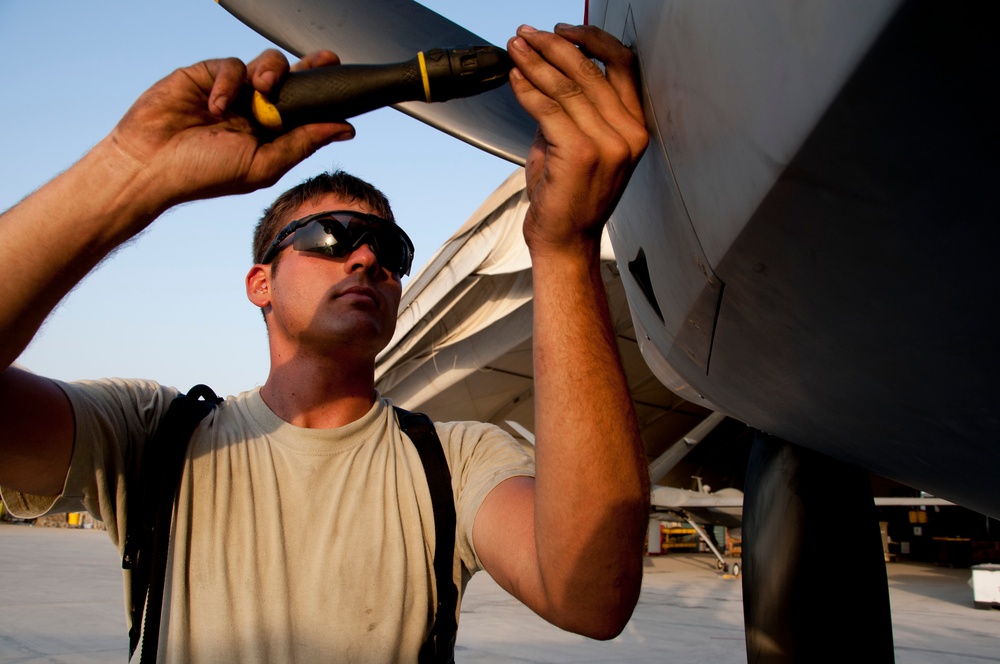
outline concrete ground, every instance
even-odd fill
[[[477,575],[470,584],[463,606],[457,651],[457,662],[611,662],[710,661],[716,664],[745,662],[740,581],[717,572],[709,555],[677,555],[648,558],[641,600],[624,634],[609,642],[595,642],[552,628],[497,587],[486,574]],[[0,523],[0,664],[48,664],[124,663],[127,654],[120,561],[105,532],[41,528]],[[1000,611],[974,609],[969,571],[906,563],[888,564],[897,663],[901,664],[1000,663]]]

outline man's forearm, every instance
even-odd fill
[[[25,348],[48,315],[65,295],[96,265],[114,249],[150,223],[156,214],[141,194],[141,170],[106,139],[73,166],[0,216],[0,234],[5,240],[0,246],[0,262],[6,269],[7,295],[0,300],[0,330],[4,367],[9,366]]]
[[[73,166],[0,217],[0,234],[5,238],[0,247],[0,262],[7,270],[8,295],[0,300],[0,336],[5,369],[0,377],[0,419],[3,423],[3,434],[0,438],[0,479],[5,487],[39,495],[57,495],[61,490],[72,451],[74,425],[71,408],[65,394],[51,381],[10,367],[60,300],[101,260],[122,243],[147,225],[156,214],[140,206],[146,204],[140,169],[106,138]]]
[[[596,251],[585,257],[534,257],[534,335],[537,475],[536,484],[536,541],[543,582],[550,595],[563,594],[559,601],[585,616],[605,617],[620,630],[635,605],[641,580],[641,558],[649,507],[648,471],[628,388],[615,341]]]
[[[648,141],[638,89],[634,55],[617,38],[594,27],[558,25],[553,33],[522,25],[507,47],[515,66],[509,80],[518,102],[540,125],[526,163],[526,183],[531,203],[525,215],[524,234],[532,259],[534,291],[534,338],[537,477],[534,482],[507,482],[495,491],[500,497],[485,500],[477,519],[477,549],[484,564],[502,584],[544,617],[564,628],[598,638],[612,638],[624,627],[637,599],[641,583],[641,551],[649,505],[648,473],[628,390],[618,354],[599,268],[600,235]],[[603,71],[591,58],[604,62]]]

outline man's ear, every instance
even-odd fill
[[[259,264],[255,264],[248,273],[245,280],[247,297],[257,307],[263,309],[269,307],[271,294],[270,289],[270,271],[269,266]]]

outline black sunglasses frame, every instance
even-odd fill
[[[391,221],[375,215],[349,210],[334,210],[317,213],[292,221],[282,229],[268,247],[261,260],[261,264],[271,263],[281,250],[281,244],[290,236],[315,221],[321,223],[325,229],[324,219],[328,219],[348,230],[352,222],[359,222],[378,235],[386,235],[400,241],[400,265],[389,265],[379,254],[387,251],[376,246],[372,247],[380,266],[403,275],[409,275],[414,255],[414,247],[412,241],[398,225]],[[314,249],[303,249],[307,251],[328,254],[321,246]],[[353,251],[359,244],[358,240],[364,238],[364,232],[347,251]],[[377,236],[373,235],[377,245]]]

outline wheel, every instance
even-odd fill
[[[740,563],[736,562],[738,563],[733,563],[731,567],[731,573],[732,575],[737,577],[740,575],[741,569]]]
[[[725,563],[721,560],[717,560],[716,562],[716,566],[718,570],[724,570],[726,566]]]

